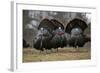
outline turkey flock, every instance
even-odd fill
[[[47,50],[51,50],[52,48],[57,50],[57,52],[59,47],[62,48],[67,46],[76,48],[79,47],[83,47],[85,43],[91,41],[89,36],[88,38],[85,34],[84,36],[84,31],[88,26],[83,20],[75,18],[76,19],[71,20],[67,25],[65,28],[64,25],[55,19],[50,19],[52,20],[47,19],[43,19],[40,23],[38,27],[38,31],[36,36],[35,34],[34,44],[33,45],[35,49],[42,51]]]

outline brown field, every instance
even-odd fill
[[[29,62],[34,62],[49,61],[57,61],[72,60],[80,60],[91,59],[91,53],[89,48],[70,48],[66,47],[68,48],[59,48],[59,50],[57,53],[55,49],[52,49],[52,51],[50,50],[44,51],[40,53],[40,51],[38,50],[36,50],[32,48],[23,48],[23,61],[24,63]]]

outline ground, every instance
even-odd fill
[[[40,51],[33,48],[23,48],[23,61],[24,63],[29,62],[33,62],[48,61],[57,61],[72,60],[80,60],[91,59],[91,53],[89,48],[70,48],[66,47],[68,48],[59,48],[58,52],[54,49],[53,48],[51,52],[51,50],[44,51],[40,53]]]

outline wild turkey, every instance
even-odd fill
[[[87,37],[85,37],[84,33],[83,35],[84,30],[88,27],[86,23],[86,22],[83,21],[83,20],[75,18],[76,19],[71,20],[67,25],[65,30],[67,34],[68,32],[71,36],[69,41],[69,45],[75,47],[79,46],[77,47],[83,47],[84,45],[87,41]]]
[[[45,19],[41,21],[39,25],[38,30],[39,30],[37,35],[36,36],[34,47],[37,49],[41,50],[41,51],[45,50],[42,48],[49,49],[53,48],[64,47],[66,44],[66,38],[64,34],[65,34],[63,25],[61,23],[54,19],[51,20]]]
[[[35,38],[35,42],[34,47],[39,50],[43,51],[44,49],[42,48],[49,49],[48,44],[48,43],[52,36],[47,29],[43,28],[40,28],[38,32],[38,33]]]
[[[35,37],[34,48],[39,49],[37,50],[44,51],[46,49],[51,49],[52,47],[52,46],[50,42],[50,41],[52,38],[52,33],[54,29],[56,29],[55,25],[48,19],[43,19],[40,23],[38,27],[38,32],[36,36]]]
[[[81,28],[73,28],[71,31],[71,38],[69,44],[71,46],[75,47],[76,49],[77,45],[79,47],[83,47],[84,43],[85,45],[85,40],[83,35],[82,32]]]
[[[62,48],[66,46],[67,42],[65,35],[65,33],[63,29],[62,30],[60,26],[59,28],[54,31],[53,32],[53,37],[51,41],[52,45],[52,47],[56,49],[56,47],[58,52],[58,48],[61,47]]]

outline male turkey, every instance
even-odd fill
[[[83,20],[75,18],[76,19],[71,20],[67,25],[65,30],[67,34],[68,32],[71,36],[69,41],[69,45],[75,47],[79,46],[77,47],[83,47],[84,45],[87,41],[86,42],[87,39],[84,34],[83,34],[85,29],[88,27],[86,23],[86,22],[83,21]]]
[[[44,49],[51,49],[53,47],[49,46],[50,43],[49,42],[52,38],[52,33],[51,33],[54,28],[54,26],[50,20],[46,19],[45,19],[41,21],[38,27],[38,32],[36,36],[35,37],[34,48],[35,48],[41,51],[44,51]]]
[[[53,48],[64,47],[66,44],[66,39],[64,29],[64,27],[61,23],[54,19],[50,20],[49,19],[45,19],[41,21],[38,27],[38,33],[37,33],[35,41],[34,48],[38,49],[42,51],[45,50],[42,48],[49,49]]]
[[[60,46],[62,48],[66,46],[67,42],[64,30],[64,28],[63,24],[58,21],[55,19],[51,19],[51,21],[55,26],[56,28],[53,32],[53,37],[51,41],[52,45],[53,48],[57,48],[57,51]]]
[[[85,45],[85,40],[83,35],[82,32],[81,28],[73,28],[71,31],[71,38],[69,44],[71,46],[75,47],[76,49],[77,45],[79,47],[83,47],[84,43]]]
[[[63,29],[62,30],[60,26],[59,28],[54,31],[53,32],[53,37],[51,41],[52,45],[53,48],[57,48],[57,52],[58,50],[58,48],[61,47],[62,48],[66,46],[67,42],[64,30]]]

